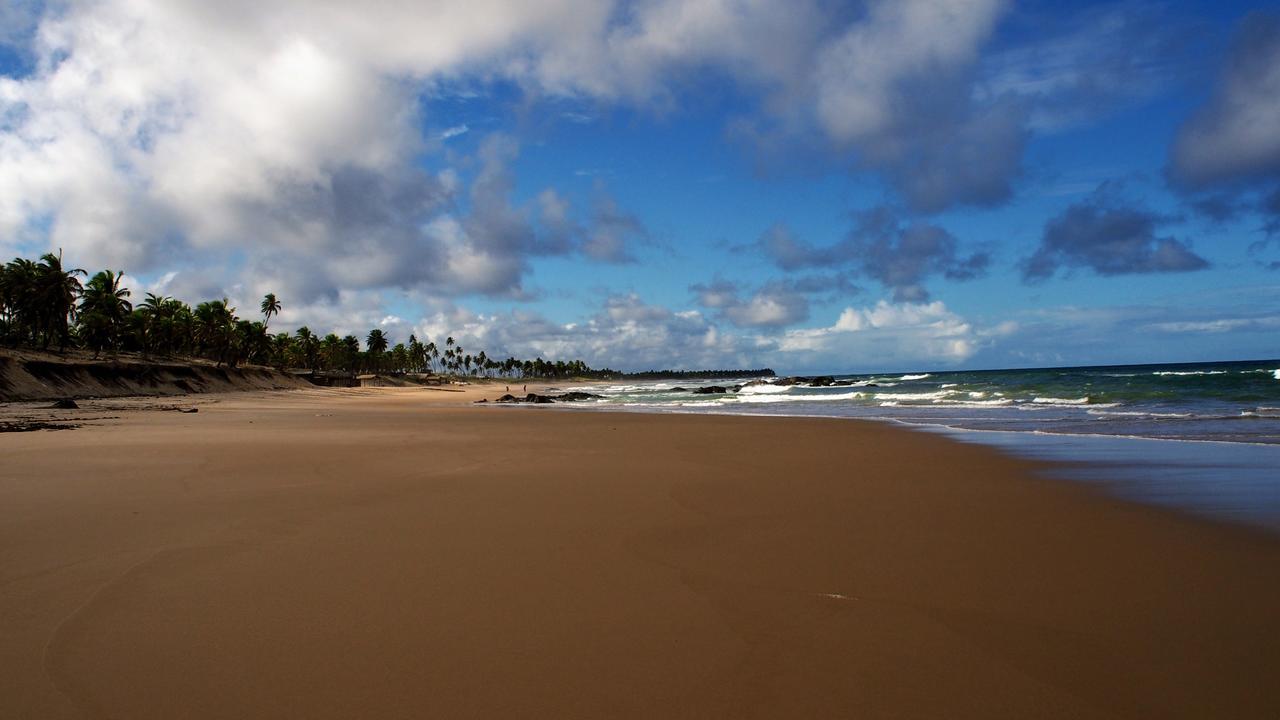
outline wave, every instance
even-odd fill
[[[794,395],[780,396],[776,394],[767,394],[750,397],[737,397],[736,402],[750,404],[804,402],[825,402],[855,400],[867,397],[865,392],[850,392],[849,393],[818,395]],[[725,396],[728,402],[736,399],[732,396]]]
[[[1090,415],[1109,417],[1133,417],[1164,418],[1181,419],[1198,417],[1192,413],[1176,413],[1141,411],[1118,411],[1108,410],[1090,409],[1086,411]]]
[[[876,399],[895,401],[910,400],[938,400],[953,395],[956,391],[950,390],[927,393],[877,393],[875,396]]]
[[[896,379],[903,381],[921,380],[931,377],[931,374],[927,373],[923,374],[918,374],[912,375],[910,374],[902,376]]]
[[[1005,398],[1006,399],[984,400],[951,400],[943,399],[937,402],[942,403],[945,407],[964,408],[975,408],[1000,407],[1013,405],[1015,401]]]
[[[1153,372],[1152,375],[1157,376],[1190,376],[1213,375],[1222,375],[1228,372],[1224,370],[1213,370],[1209,371],[1161,371]]]
[[[742,395],[776,394],[789,393],[793,386],[789,386],[772,384],[757,384],[755,385],[748,385],[741,388],[737,394]]]
[[[1088,404],[1091,399],[1087,396],[1078,398],[1035,397],[1032,402],[1037,404],[1056,405],[1081,405]]]

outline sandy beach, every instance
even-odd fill
[[[1280,541],[1271,535],[1114,500],[1083,486],[1043,478],[1031,464],[946,438],[864,421],[575,412],[543,407],[476,407],[470,402],[505,390],[491,384],[452,391],[418,389],[313,390],[164,399],[199,413],[168,412],[131,400],[85,402],[78,430],[0,433],[0,718],[840,717],[883,718],[1260,718],[1280,716]]]

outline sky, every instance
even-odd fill
[[[269,291],[285,306],[271,328],[358,335],[380,326],[394,342],[454,336],[465,348],[499,356],[577,359],[617,369],[770,367],[785,373],[985,368],[1280,358],[1280,11],[1267,2],[1005,2],[998,0],[647,0],[396,1],[0,0],[0,257],[62,251],[70,267],[124,270],[137,300],[147,291],[194,301],[225,296],[248,318]]]

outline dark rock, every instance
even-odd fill
[[[198,413],[200,409],[192,407],[194,408],[179,409],[179,412],[189,414]]]
[[[529,393],[524,400],[524,402],[536,404],[549,404],[555,401],[549,396],[540,395],[535,393]]]
[[[727,392],[727,388],[723,386],[709,386],[705,387],[695,388],[692,392],[695,394],[722,394]]]
[[[494,402],[501,403],[509,403],[520,402],[520,399],[510,394],[504,394]]]
[[[672,388],[667,392],[689,392],[689,389],[681,386],[677,386]]]
[[[824,387],[834,385],[835,381],[833,377],[829,376],[819,376],[810,379],[809,384],[812,387]]]
[[[484,404],[488,402],[487,399],[482,398],[473,402],[476,404]]]
[[[79,409],[78,404],[72,399],[67,398],[65,399],[60,399],[52,403],[49,407],[49,409]]]
[[[604,396],[580,391],[571,391],[555,396],[550,396],[557,401],[580,401],[596,399],[600,399]]]
[[[778,380],[775,384],[782,386],[790,386],[804,384],[807,380],[806,378],[793,376]]]
[[[875,383],[868,383],[863,387],[879,387],[879,385]]]

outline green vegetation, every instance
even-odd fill
[[[63,268],[61,255],[45,254],[36,261],[18,257],[0,267],[0,345],[48,350],[88,349],[98,358],[102,353],[137,352],[147,356],[203,358],[230,366],[248,363],[332,373],[435,373],[467,376],[564,378],[617,376],[613,370],[593,370],[581,360],[559,361],[490,358],[484,350],[472,355],[448,336],[443,354],[434,342],[423,342],[411,334],[407,343],[390,344],[392,340],[378,327],[368,332],[363,352],[357,336],[331,333],[321,337],[304,325],[292,333],[269,334],[267,323],[283,309],[275,294],[267,294],[260,304],[261,322],[240,318],[226,298],[202,302],[193,307],[179,299],[149,294],[135,306],[131,291],[122,285],[122,271],[102,270],[81,283],[85,270]]]

